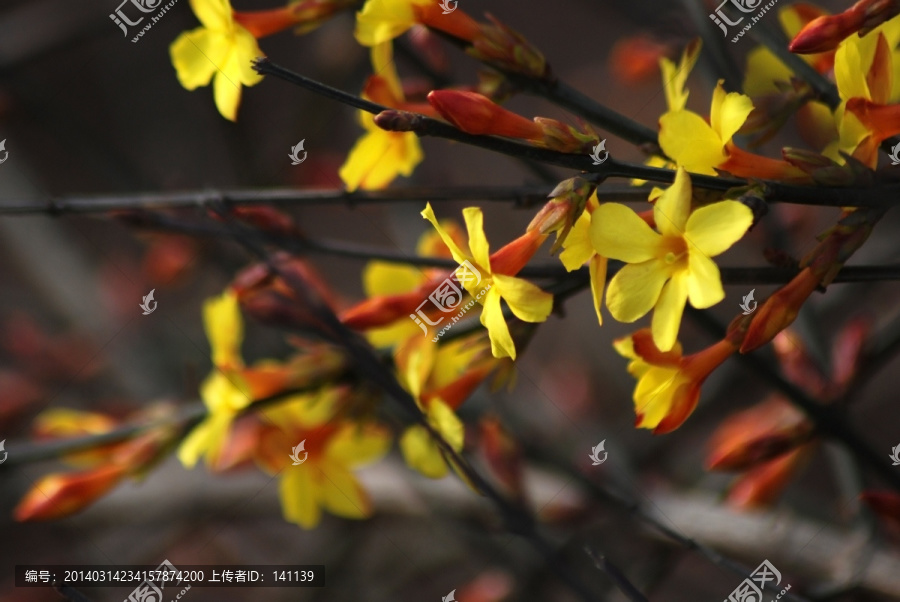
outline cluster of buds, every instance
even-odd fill
[[[527,228],[528,231],[536,230],[544,236],[556,231],[557,237],[551,250],[551,254],[556,252],[563,244],[575,223],[584,211],[588,201],[597,186],[580,177],[573,177],[559,183],[552,192],[548,195],[551,200],[539,211]]]
[[[475,92],[450,90],[435,90],[428,95],[428,101],[441,116],[459,129],[467,133],[477,135],[493,135],[527,140],[538,146],[566,153],[589,153],[599,141],[599,137],[587,126],[584,132],[553,119],[537,117],[532,121],[505,109],[481,94]]]

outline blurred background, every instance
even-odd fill
[[[564,459],[599,484],[638,500],[660,522],[753,568],[767,557],[796,590],[838,600],[891,600],[900,597],[898,553],[855,499],[868,480],[838,446],[822,445],[775,503],[742,513],[720,502],[733,477],[703,471],[709,436],[724,418],[771,395],[768,385],[732,359],[705,385],[700,407],[682,428],[666,437],[633,428],[632,380],[610,342],[632,330],[609,319],[598,329],[589,293],[581,293],[540,329],[517,365],[518,386],[511,392],[478,391],[460,413],[470,423],[490,410],[534,453],[526,469],[529,497],[562,561],[608,600],[624,599],[584,552],[585,545],[612,560],[655,601],[724,599],[741,577],[666,538],[621,506],[597,499],[579,480],[556,469],[551,458]],[[109,20],[117,0],[5,0],[0,6],[0,134],[10,158],[0,166],[0,205],[27,202],[42,206],[61,196],[124,193],[288,187],[341,187],[336,171],[361,131],[354,111],[272,78],[244,91],[237,124],[219,116],[209,87],[188,92],[179,85],[169,58],[168,45],[183,31],[198,26],[187,0],[181,0],[135,44]],[[275,481],[254,469],[213,476],[202,468],[187,470],[171,457],[139,483],[128,482],[85,511],[57,522],[14,523],[12,510],[33,482],[62,464],[35,463],[0,471],[0,599],[26,602],[60,599],[51,589],[14,589],[13,567],[18,564],[246,564],[325,564],[327,589],[191,589],[188,600],[408,601],[437,600],[455,588],[460,600],[576,600],[522,538],[508,534],[488,502],[473,495],[453,477],[434,482],[408,470],[396,449],[382,462],[361,472],[376,505],[374,518],[358,523],[327,516],[316,530],[305,531],[282,520]],[[157,400],[182,405],[196,400],[198,385],[209,369],[209,350],[201,323],[201,302],[220,292],[250,259],[239,245],[136,230],[111,216],[0,215],[0,437],[9,453],[28,440],[33,416],[54,407],[88,409],[123,416]],[[652,128],[666,107],[658,71],[630,72],[643,64],[615,44],[646,31],[669,46],[673,57],[695,32],[684,2],[557,0],[551,3],[461,0],[458,6],[477,18],[490,11],[542,49],[557,76],[580,91]],[[353,41],[353,14],[345,12],[306,36],[285,33],[261,40],[261,49],[277,64],[356,94],[371,70],[366,51]],[[900,285],[888,282],[835,285],[808,304],[793,333],[828,374],[833,339],[853,320],[862,319],[876,332],[898,319]],[[420,202],[353,206],[336,204],[285,209],[315,238],[357,242],[410,253],[426,227]],[[539,177],[512,159],[438,139],[423,139],[426,160],[396,187],[541,184]],[[801,257],[838,215],[838,210],[780,206],[738,247],[721,258],[723,266],[762,266],[767,245]],[[853,401],[852,423],[884,457],[900,439],[895,410],[898,360],[879,370]],[[359,260],[317,256],[313,261],[346,306],[362,298]],[[488,239],[498,246],[520,235],[535,212],[495,202],[483,204]],[[897,216],[889,214],[851,264],[884,266],[898,260]],[[277,356],[285,350],[280,333],[249,322],[243,351],[247,360]],[[690,78],[690,107],[705,115],[716,76],[703,64]],[[574,116],[541,100],[521,95],[507,105],[524,116],[541,115],[572,121]],[[726,286],[726,301],[708,312],[724,326],[753,285]],[[474,84],[477,62],[448,47],[455,83]],[[686,318],[680,338],[688,351],[713,343],[709,335]],[[622,160],[643,161],[641,151],[610,135],[605,148]],[[90,600],[123,600],[131,589],[83,589]],[[587,454],[603,439],[610,461],[593,468]],[[285,155],[302,139],[309,159],[295,167]],[[153,288],[159,307],[143,317],[137,304]],[[755,43],[747,37],[731,49],[738,66]],[[274,7],[266,0],[234,0],[239,11]],[[437,214],[458,219],[465,204],[441,203]],[[400,74],[419,77],[412,63],[397,52]],[[775,155],[786,139],[775,139],[764,150]],[[534,263],[552,264],[544,246]],[[755,298],[762,299],[776,287],[760,285]]]

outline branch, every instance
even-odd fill
[[[595,165],[588,155],[564,153],[529,145],[498,137],[468,134],[445,122],[417,114],[399,111],[377,104],[303,76],[277,65],[263,57],[254,62],[254,69],[261,74],[270,75],[356,108],[375,114],[391,110],[402,122],[403,131],[412,131],[420,136],[436,136],[519,158],[525,158],[593,174],[596,181],[617,177],[667,183],[674,181],[675,171],[618,161],[611,157],[600,165]],[[843,207],[889,207],[894,205],[893,199],[900,196],[900,183],[861,188],[857,187],[833,188],[793,185],[764,180],[767,201],[809,205]],[[694,187],[723,191],[746,185],[744,180],[691,173]]]
[[[592,560],[597,568],[606,573],[626,598],[632,602],[649,602],[647,598],[631,583],[621,570],[617,567],[604,556],[597,556],[595,552],[589,547],[585,547],[585,551]]]

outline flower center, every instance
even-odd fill
[[[666,264],[673,267],[684,267],[682,264],[687,260],[688,248],[686,243],[682,237],[678,236],[669,236],[664,238],[662,245],[663,253],[663,258]]]

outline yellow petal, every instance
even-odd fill
[[[213,85],[214,99],[218,110],[222,116],[231,121],[236,121],[238,108],[239,108],[241,96],[241,85],[239,80],[230,78],[221,70],[214,75]]]
[[[702,207],[693,212],[687,222],[684,237],[688,243],[692,245],[690,252],[698,252],[712,258],[722,253],[743,237],[752,224],[753,218],[752,211],[745,205],[737,201],[726,200]]]
[[[684,270],[673,275],[663,288],[653,314],[651,326],[654,344],[662,351],[670,351],[675,345],[685,304],[688,296],[687,274]]]
[[[252,68],[254,59],[265,56],[259,47],[257,39],[244,27],[236,25],[233,36],[234,50],[230,63],[223,69],[227,71],[229,78],[234,79],[246,86],[254,86],[264,78]]]
[[[190,5],[194,13],[203,25],[208,28],[214,30],[226,31],[230,30],[233,25],[233,10],[229,0],[190,0]]]
[[[388,41],[377,44],[371,48],[371,58],[374,75],[384,78],[388,85],[392,95],[396,99],[404,99],[402,87],[393,58],[392,47],[392,42]]]
[[[695,308],[702,309],[710,307],[721,301],[725,297],[718,268],[712,260],[702,253],[690,252],[689,257],[689,266],[688,289],[690,302]]]
[[[683,381],[679,371],[673,368],[653,367],[646,371],[639,381],[634,393],[634,400],[636,413],[641,419],[638,426],[642,428],[655,428],[670,411],[675,393]]]
[[[416,425],[407,429],[400,438],[399,446],[406,462],[412,468],[427,477],[436,479],[445,477],[448,472],[448,467],[439,449],[424,427]]]
[[[596,254],[591,260],[589,266],[593,302],[599,325],[602,325],[602,315],[601,310],[603,295],[606,283],[608,262],[607,258]]]
[[[365,518],[371,514],[371,503],[365,491],[354,475],[344,465],[327,458],[312,466],[321,471],[319,483],[319,493],[322,506],[333,514],[346,518],[356,519]]]
[[[450,251],[453,257],[457,262],[462,263],[472,258],[462,251],[450,235],[440,224],[436,218],[430,203],[428,203],[425,208],[420,214],[433,225],[435,229]]]
[[[691,210],[692,187],[690,178],[684,168],[678,168],[673,184],[663,192],[656,201],[653,208],[654,219],[658,230],[664,235],[675,236],[682,236]]]
[[[498,358],[509,357],[514,360],[516,356],[515,346],[502,312],[500,292],[493,286],[483,298],[483,308],[480,321],[488,330],[493,355]]]
[[[363,271],[362,277],[363,283],[363,289],[367,297],[396,295],[411,292],[428,279],[421,269],[400,264],[377,261],[372,261],[367,264]]]
[[[358,42],[364,46],[372,46],[392,40],[402,34],[416,23],[413,8],[414,3],[409,0],[368,0],[363,7],[357,14],[355,36]]]
[[[723,145],[732,139],[734,135],[742,126],[753,109],[752,100],[747,96],[736,92],[726,93],[723,87],[723,81],[719,80],[714,93],[710,117],[710,124],[719,137]]]
[[[677,66],[669,58],[661,58],[660,63],[668,109],[672,111],[684,109],[690,92],[686,90],[686,81],[698,58],[702,46],[698,39],[686,47]]]
[[[657,256],[662,238],[642,219],[629,207],[616,203],[605,203],[595,210],[591,218],[591,241],[597,253],[603,256],[631,263],[643,262]]]
[[[228,436],[233,419],[233,415],[225,413],[213,413],[192,429],[182,442],[178,450],[177,455],[182,464],[187,468],[193,468],[201,456],[206,456],[208,464],[213,465]]]
[[[524,321],[536,323],[545,321],[552,310],[553,304],[553,295],[542,290],[535,285],[523,279],[499,274],[495,274],[493,278],[494,288],[498,289],[500,295],[506,302],[515,316]]]
[[[479,207],[470,207],[463,210],[463,213],[468,235],[468,246],[477,266],[490,270],[490,256],[489,245],[483,227],[483,213]]]
[[[318,469],[313,464],[303,464],[296,466],[288,466],[282,474],[279,484],[279,493],[285,520],[307,529],[313,528],[320,522],[321,512],[319,507],[317,486],[314,476],[314,471]]]
[[[433,399],[428,403],[427,414],[427,419],[429,423],[455,451],[460,452],[463,448],[465,431],[463,423],[456,415],[452,409],[440,399]]]
[[[628,323],[633,322],[645,315],[656,304],[663,286],[671,273],[671,269],[663,260],[653,259],[646,262],[626,265],[614,276],[610,282],[607,293],[607,306],[614,318],[619,321]]]
[[[202,27],[180,34],[170,46],[170,58],[179,81],[185,89],[192,90],[209,84],[213,76],[217,71],[217,65],[224,59],[228,52],[228,41],[226,36],[220,33]]]
[[[232,290],[228,289],[221,296],[206,300],[203,310],[204,327],[211,346],[213,364],[220,367],[243,366],[239,353],[241,343],[243,339],[243,324],[239,308],[237,297]]]
[[[350,152],[347,159],[338,172],[349,192],[359,188],[366,190],[377,190],[385,188],[400,175],[409,176],[423,158],[420,144],[415,134],[408,132],[388,132],[375,127],[359,139]],[[367,115],[366,120],[372,122],[372,117]]]
[[[845,100],[856,97],[871,98],[866,80],[866,74],[871,63],[875,48],[871,41],[873,38],[866,36],[870,41],[864,41],[859,36],[853,35],[844,40],[838,48],[835,54],[834,75],[841,99]]]
[[[563,250],[558,257],[569,272],[578,269],[584,265],[595,253],[590,237],[590,231],[591,215],[588,211],[584,211],[578,218],[567,236],[563,242]]]
[[[772,94],[780,92],[774,82],[779,81],[789,82],[793,72],[787,67],[767,48],[760,46],[751,51],[747,56],[747,65],[745,78],[742,86],[744,93],[752,97],[757,97],[766,94]]]
[[[659,120],[660,128],[659,139],[660,145],[666,155],[690,172],[716,176],[714,168],[728,158],[723,149],[724,143],[717,133],[698,114],[684,110],[665,114]]]

